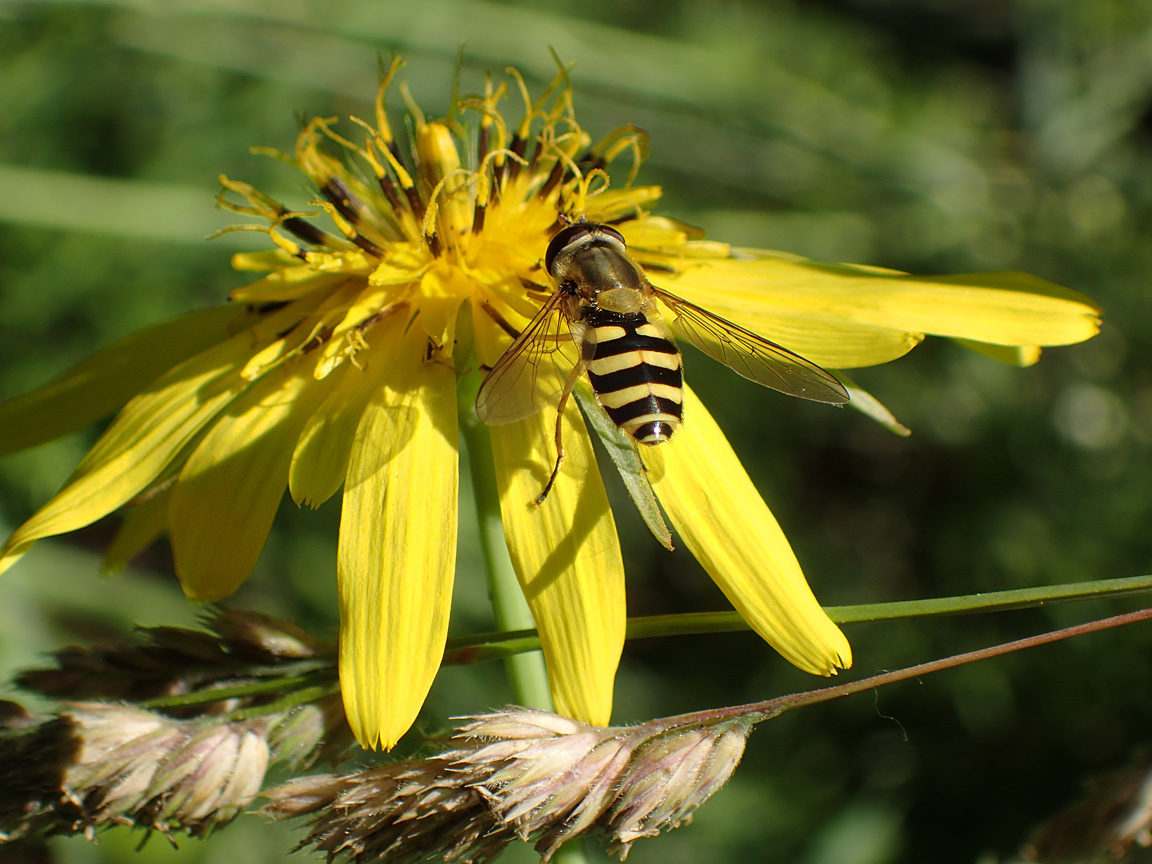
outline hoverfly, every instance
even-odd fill
[[[653,285],[627,251],[624,237],[609,225],[577,221],[555,234],[547,249],[543,263],[555,286],[552,294],[487,375],[477,395],[476,409],[481,421],[498,426],[528,417],[557,396],[540,382],[554,378],[537,374],[545,357],[555,364],[564,383],[559,391],[555,466],[536,503],[543,503],[556,480],[564,455],[561,434],[561,420],[567,401],[581,374],[587,372],[594,396],[616,426],[639,443],[654,445],[669,440],[681,422],[683,397],[682,357],[672,338],[674,334],[748,379],[789,395],[834,404],[845,404],[850,397],[841,383],[825,370],[796,354]],[[667,325],[657,302],[676,315]]]

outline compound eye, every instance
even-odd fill
[[[547,249],[545,257],[546,270],[551,274],[555,275],[552,270],[555,259],[565,249],[573,243],[591,234],[593,228],[598,227],[588,223],[576,223],[564,229],[554,236]]]
[[[615,239],[619,241],[622,246],[626,247],[627,245],[623,236],[615,229],[610,226],[601,224],[597,226],[599,232]]]

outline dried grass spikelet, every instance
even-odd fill
[[[441,754],[346,775],[324,775],[299,779],[265,793],[270,802],[263,811],[278,818],[315,814],[315,826],[303,843],[334,856],[347,855],[357,862],[386,858],[389,862],[417,862],[435,858],[450,861],[489,862],[515,839],[532,840],[546,862],[564,842],[586,833],[606,839],[610,851],[624,859],[636,838],[655,835],[689,821],[694,810],[724,784],[740,760],[750,724],[741,718],[714,725],[677,725],[676,718],[635,727],[594,727],[542,711],[512,709],[473,718],[452,736],[457,746]]]
[[[129,707],[92,703],[73,705],[64,716],[70,720],[81,745],[76,761],[65,770],[63,793],[77,808],[79,818],[92,827],[104,822],[120,822],[168,831],[175,826],[197,837],[237,816],[259,791],[271,757],[266,736],[273,722],[267,716],[239,723],[173,721],[156,714]]]
[[[171,839],[177,831],[200,837],[235,818],[261,789],[271,764],[301,771],[318,759],[340,760],[351,742],[335,680],[334,658],[294,626],[256,613],[216,610],[205,617],[209,632],[167,627],[139,631],[134,638],[103,646],[67,648],[55,655],[55,668],[26,671],[18,679],[23,688],[66,701],[54,715],[33,717],[14,703],[0,703],[0,843],[36,836],[82,833],[92,838],[104,826],[123,824],[159,831]]]
[[[1146,848],[1152,847],[1152,750],[1147,749],[1135,755],[1123,768],[1090,779],[1085,785],[1085,793],[1080,800],[1064,808],[1039,827],[1021,853],[1023,860],[1045,864],[1078,864],[1082,862],[1130,862],[1146,859]]]
[[[170,837],[175,830],[199,837],[230,821],[246,807],[262,786],[271,755],[266,736],[277,720],[269,716],[232,724],[213,719],[181,721],[130,706],[99,703],[78,703],[69,706],[53,719],[37,725],[9,723],[0,742],[0,762],[6,776],[0,796],[0,830],[5,841],[41,834],[83,833],[91,838],[99,828],[119,824],[157,830]]]
[[[114,643],[89,647],[72,646],[54,653],[55,668],[27,670],[17,676],[16,682],[22,689],[60,700],[119,700],[136,701],[180,695],[251,679],[254,674],[294,672],[303,663],[316,667],[334,662],[334,649],[308,636],[296,625],[255,612],[217,608],[208,610],[202,618],[206,631],[175,627],[139,628],[132,637]],[[252,704],[232,702],[216,710],[227,711]]]

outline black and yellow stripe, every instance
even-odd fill
[[[587,306],[582,321],[589,327],[585,339],[586,365],[592,388],[611,419],[618,427],[641,443],[655,444],[668,440],[680,423],[682,418],[683,386],[681,356],[675,345],[641,313],[621,314]]]

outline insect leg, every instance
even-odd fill
[[[562,420],[567,401],[580,375],[584,370],[583,363],[578,363],[572,370],[565,383],[557,408],[557,417],[555,431],[555,439],[557,454],[556,462],[549,478],[544,488],[540,494],[534,501],[535,506],[540,506],[549,494],[558,476],[565,454],[562,442]]]

